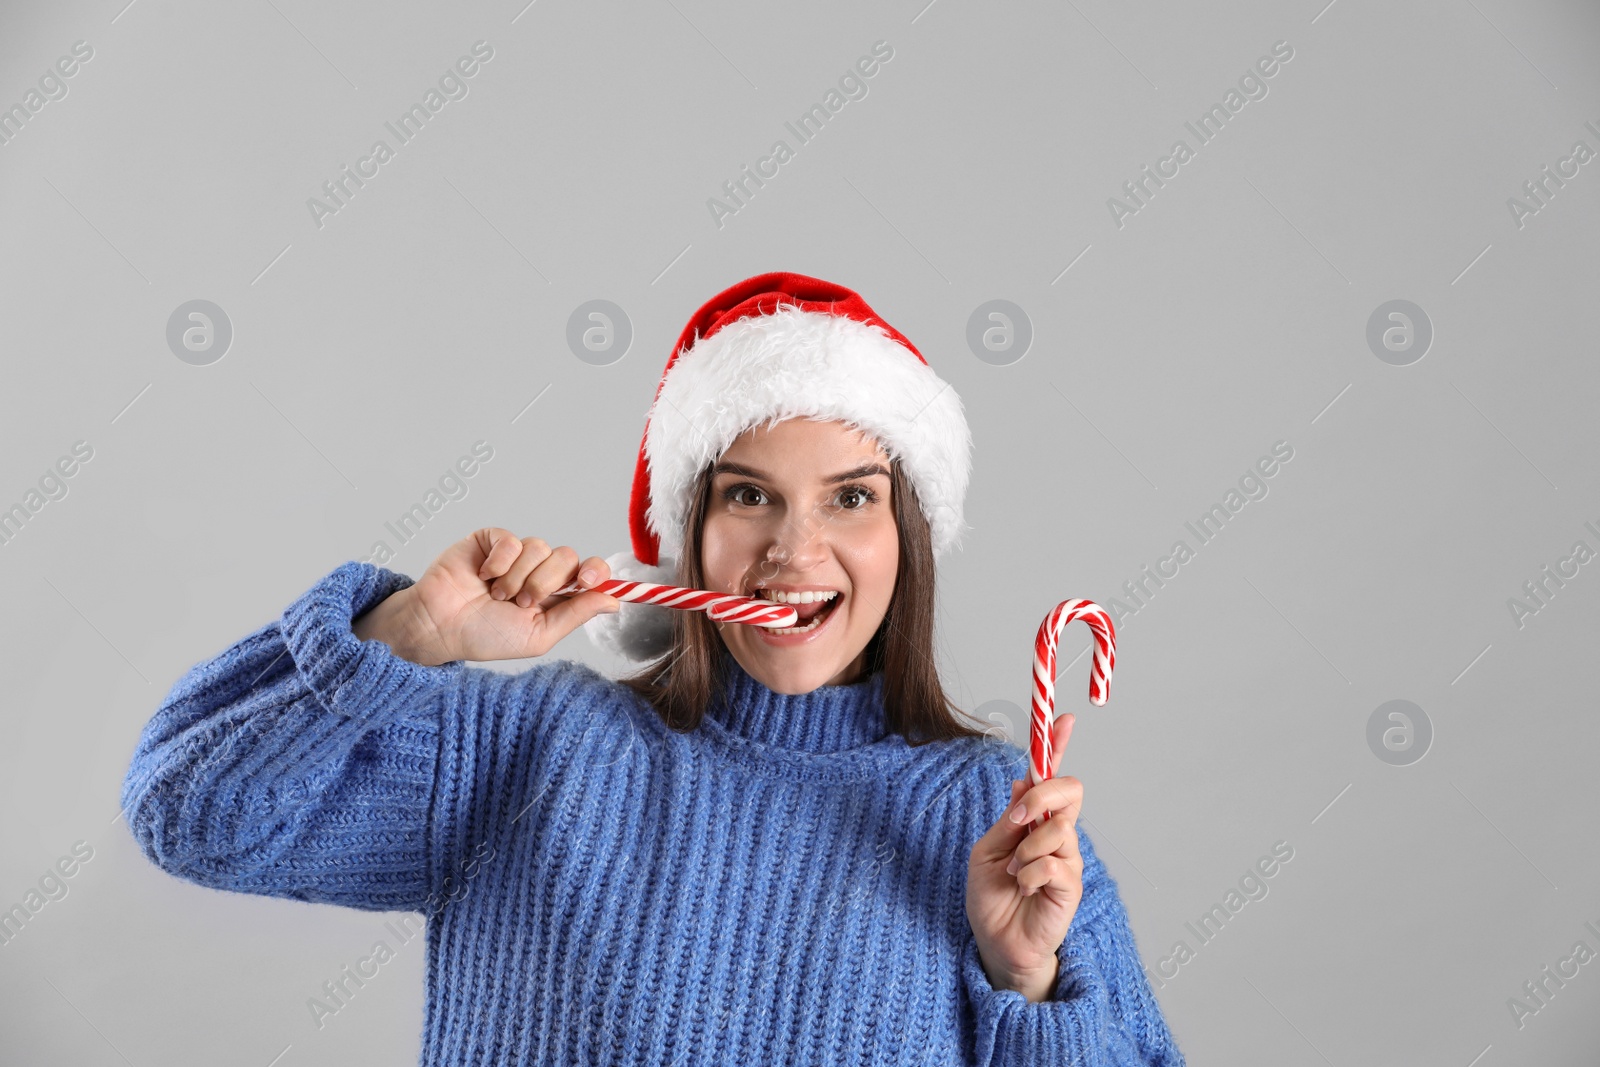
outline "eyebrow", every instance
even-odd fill
[[[832,484],[861,479],[874,475],[890,476],[890,472],[880,464],[869,462],[824,479],[825,484]],[[712,470],[713,476],[720,474],[730,474],[770,481],[770,477],[762,472],[736,463],[723,461],[716,464]]]

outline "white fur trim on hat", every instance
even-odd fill
[[[672,609],[648,604],[624,602],[617,612],[598,614],[583,624],[594,645],[630,660],[650,660],[670,651],[672,635]],[[665,585],[677,584],[675,560],[662,558],[662,566],[653,567],[640,563],[629,550],[606,557],[611,578]]]
[[[739,435],[757,424],[799,417],[840,420],[873,436],[900,464],[916,488],[931,529],[934,557],[959,544],[964,531],[963,502],[970,475],[972,440],[958,395],[927,364],[877,326],[853,318],[782,305],[769,314],[747,317],[726,325],[682,352],[666,375],[650,414],[645,444],[651,482],[647,523],[659,540],[661,557],[679,557],[692,484],[701,470],[719,458]]]

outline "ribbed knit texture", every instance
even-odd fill
[[[794,696],[772,692],[728,658],[727,689],[695,732],[674,733],[632,692],[583,664],[549,658],[516,675],[461,664],[420,667],[352,634],[351,619],[412,580],[366,563],[342,564],[271,622],[183,676],[143,731],[122,790],[128,823],[142,851],[163,870],[208,887],[381,911],[419,911],[428,917],[423,1067],[469,1064],[834,1065],[1183,1065],[1146,978],[1118,891],[1080,822],[1085,894],[1068,932],[1051,1001],[1038,1003],[988,984],[965,912],[966,865],[971,847],[1007,806],[1010,780],[1025,776],[1024,752],[1000,738],[910,745],[886,728],[881,676]]]

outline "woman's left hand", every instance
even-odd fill
[[[1013,780],[1008,808],[973,847],[969,860],[965,909],[991,986],[1016,990],[1034,1002],[1047,1000],[1057,977],[1059,951],[1082,897],[1082,862],[1075,825],[1083,802],[1083,785],[1076,777],[1052,777],[1028,789],[1027,780]],[[1053,755],[1051,774],[1056,774],[1076,717],[1069,713],[1056,718],[1052,725]],[[1046,810],[1052,814],[1039,828],[1030,830],[1029,823]],[[1020,809],[1020,821],[1012,817]]]

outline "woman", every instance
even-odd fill
[[[1056,776],[1029,789],[1021,750],[960,721],[939,683],[932,652],[935,557],[959,541],[971,443],[959,401],[910,343],[848,289],[798,274],[757,275],[715,296],[691,319],[667,364],[641,447],[630,510],[633,556],[589,557],[502,529],[480,529],[443,552],[417,581],[364,562],[341,565],[270,623],[182,678],[144,731],[123,789],[129,824],[148,858],[173,874],[215,888],[427,915],[428,983],[422,1064],[1183,1064],[1142,968],[1117,888],[1076,819],[1084,794],[1077,778]],[[800,624],[775,631],[563,588],[617,575],[793,602]],[[463,663],[541,657],[582,624],[598,642],[649,666],[618,683],[577,662],[548,659],[514,675]],[[307,1006],[316,1019],[340,1010],[356,987],[339,981]],[[1058,765],[1073,719],[1062,715],[1053,736]]]

